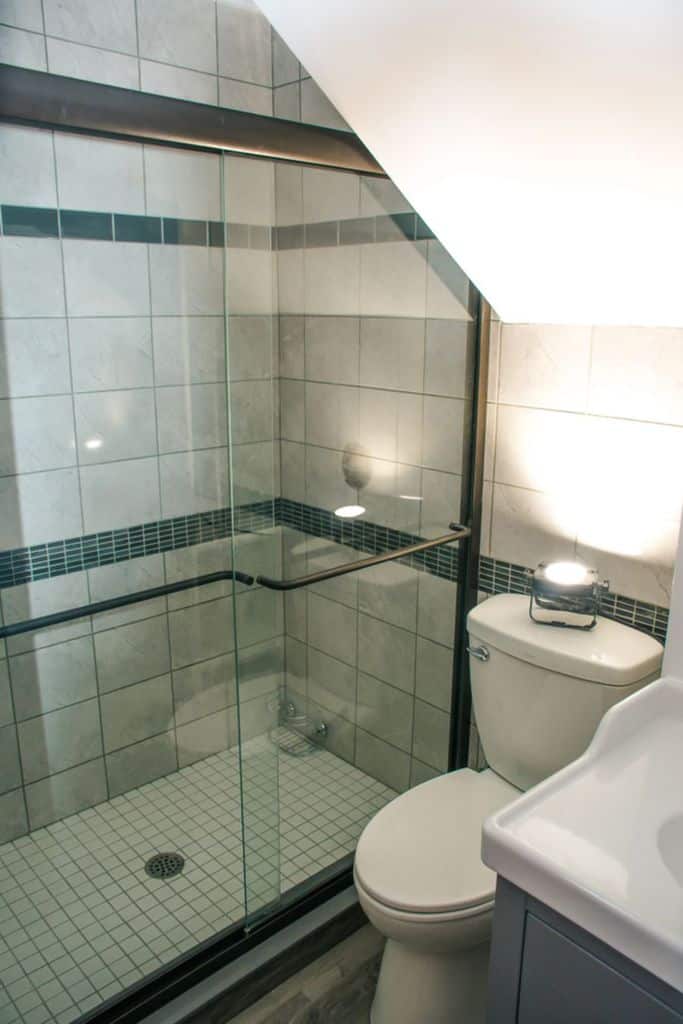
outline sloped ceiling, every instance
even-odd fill
[[[335,105],[506,322],[683,324],[683,2],[674,0],[361,0],[259,0],[261,8]]]

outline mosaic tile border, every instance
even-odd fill
[[[260,250],[314,248],[399,241],[423,241],[436,237],[416,213],[393,214],[273,227],[262,225],[126,214],[11,205],[1,205],[2,234],[8,237],[56,238],[151,244],[209,246]]]
[[[379,554],[423,541],[423,537],[364,520],[341,520],[330,511],[286,498],[278,497],[244,505],[152,522],[131,527],[0,552],[0,588],[6,588],[226,538],[237,533],[257,531],[277,526],[287,526],[310,536],[324,538],[368,554]],[[601,614],[655,636],[661,642],[665,641],[669,615],[667,608],[609,592],[601,598]],[[482,555],[479,568],[479,589],[486,593],[529,593],[531,570],[527,567]],[[459,548],[445,545],[424,551],[400,560],[403,564],[453,582],[458,580]]]
[[[669,612],[667,608],[617,594],[610,591],[602,596],[600,602],[600,615],[622,623],[652,635],[661,642],[665,643],[668,624]],[[530,594],[530,578],[532,569],[488,556],[482,556],[480,560],[479,575],[479,587],[481,591],[491,594],[505,593]]]
[[[10,237],[55,238],[122,242],[148,244],[185,245],[269,250],[273,248],[273,230],[268,226],[216,221],[210,221],[128,214],[3,205],[0,208],[3,235]]]
[[[278,498],[277,520],[279,525],[287,526],[312,536],[328,539],[363,552],[379,554],[426,540],[421,536],[379,525],[369,521],[341,519],[332,512],[289,499]],[[458,581],[458,548],[444,545],[400,559],[402,563],[412,567],[452,581]]]
[[[151,522],[126,528],[100,532],[84,536],[0,552],[0,589],[51,578],[226,538],[235,533],[256,531],[277,525],[275,509],[276,501],[271,499],[240,506],[236,509],[227,507],[216,510]]]

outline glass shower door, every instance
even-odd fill
[[[220,155],[3,124],[0,259],[0,934],[6,944],[0,965],[0,1018],[71,1021],[225,930],[274,897],[278,869],[271,843],[278,784],[271,758],[247,756],[241,776],[239,741],[255,732],[252,697],[256,689],[270,705],[265,678],[278,671],[278,655],[262,642],[278,633],[271,609],[232,575],[234,566],[252,574],[251,532],[234,539],[235,525],[254,531],[268,507],[257,498],[263,441],[248,442],[268,384],[253,397],[242,384],[253,377],[254,320],[234,321],[233,385],[228,383],[225,219]],[[230,397],[238,410],[232,418],[234,453],[231,480],[228,428]],[[245,647],[236,654],[235,629],[239,627]],[[232,279],[229,298],[243,292]]]
[[[230,499],[232,514],[232,566],[253,577],[281,573],[281,549],[277,521],[279,486],[278,416],[276,382],[277,368],[277,295],[273,247],[274,203],[274,167],[272,161],[222,156],[222,183],[226,229],[226,360],[228,368]],[[235,636],[236,713],[238,726],[244,855],[245,910],[248,924],[278,903],[281,892],[279,787],[279,760],[275,738],[279,720],[284,673],[283,598],[257,585],[245,586],[236,581],[234,602]]]
[[[241,524],[233,539],[235,567],[254,573],[256,585],[236,599],[247,906],[258,914],[294,891],[313,887],[351,861],[359,834],[375,812],[399,792],[448,770],[458,569],[457,548],[453,542],[422,550],[414,556],[290,588],[282,583],[443,538],[460,519],[463,472],[468,455],[474,339],[474,296],[469,281],[390,181],[297,164],[228,156],[223,166],[226,199],[233,509]]]

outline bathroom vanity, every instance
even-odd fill
[[[661,980],[566,918],[500,877],[497,886],[489,979],[487,1024],[640,1024],[680,1024],[683,1020],[683,994]]]
[[[683,696],[683,680],[665,676],[609,710],[585,755],[488,819],[483,829],[482,858],[498,874],[489,979],[487,1024],[672,1024],[683,1021]]]

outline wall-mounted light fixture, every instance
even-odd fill
[[[601,593],[607,590],[609,585],[607,581],[600,581],[597,571],[575,561],[560,561],[549,563],[541,562],[532,577],[529,613],[532,620],[541,624],[586,630],[593,628],[597,622]]]

